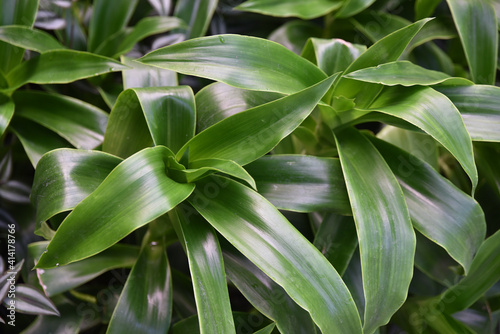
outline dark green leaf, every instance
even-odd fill
[[[413,273],[413,260],[415,248],[415,237],[403,193],[394,175],[381,156],[370,142],[355,129],[348,128],[336,134],[337,145],[358,234],[363,277],[363,284],[366,303],[364,317],[364,331],[370,333],[388,322],[397,309],[403,304],[406,298],[410,281]]]
[[[278,43],[297,54],[300,54],[308,39],[312,37],[320,37],[322,33],[322,29],[316,24],[312,22],[299,20],[295,20],[287,22],[270,34],[268,38],[270,40]]]
[[[415,17],[416,19],[420,19],[431,16],[435,9],[439,4],[442,0],[416,0],[415,3]]]
[[[361,333],[361,323],[351,296],[338,274],[318,250],[303,237],[269,202],[252,190],[234,181],[219,177],[211,177],[198,181],[194,195],[189,198],[190,203],[227,239],[240,251],[277,283],[302,307],[309,311],[313,319],[324,333]]]
[[[0,40],[18,47],[42,53],[53,50],[62,49],[66,49],[53,37],[44,31],[28,28],[30,27],[13,25],[11,26],[4,26],[0,27]]]
[[[182,0],[178,1],[173,14],[187,23],[189,27],[185,34],[185,39],[189,39],[204,36],[209,26],[210,22],[218,4],[218,0]]]
[[[235,87],[265,91],[273,91],[288,94],[296,92],[308,87],[326,78],[325,74],[314,65],[279,44],[263,39],[248,36],[230,35],[219,35],[190,40],[162,48],[152,52],[140,59],[144,63],[176,71],[185,74],[198,76],[224,82]]]
[[[374,0],[347,0],[343,5],[336,15],[337,17],[342,18],[346,18],[354,15],[364,10],[376,1]]]
[[[176,183],[166,176],[166,160],[171,153],[163,145],[143,150],[126,160],[116,167],[93,193],[80,202],[62,223],[42,256],[37,264],[37,268],[50,268],[87,258],[108,248],[133,231],[167,212],[185,199],[193,191],[194,185]],[[142,196],[136,196],[139,191]]]
[[[306,2],[299,0],[290,0],[286,1],[274,0],[271,1],[267,0],[249,0],[238,6],[234,9],[281,17],[288,17],[293,16],[301,18],[305,20],[311,19],[322,16],[342,6],[342,2],[337,0],[310,0]]]

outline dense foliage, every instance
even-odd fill
[[[495,0],[247,0],[0,0],[0,225],[1,235],[0,288],[2,333],[281,333],[497,333],[500,327],[500,238],[498,212],[500,195],[500,89],[496,85],[500,4]]]

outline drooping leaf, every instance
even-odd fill
[[[468,273],[474,254],[482,243],[486,233],[486,222],[481,208],[476,201],[458,189],[425,162],[406,152],[375,138],[370,138],[396,176],[403,190],[413,224],[421,233],[441,246],[459,263],[463,266],[466,274]]]
[[[172,312],[172,285],[170,272],[170,268],[167,256],[165,246],[155,241],[151,241],[143,245],[140,253],[128,277],[112,316],[107,331],[109,333],[156,333],[163,332],[170,327]]]
[[[341,9],[336,14],[337,17],[342,18],[346,18],[354,15],[364,10],[369,7],[369,6],[375,2],[375,0],[348,0],[346,1],[345,1]]]
[[[0,93],[0,137],[2,137],[5,131],[9,125],[11,120],[14,113],[15,106],[11,98],[5,95]]]
[[[228,277],[242,293],[258,310],[271,319],[275,321],[277,326],[281,333],[314,333],[314,324],[308,312],[296,304],[291,297],[287,295],[284,289],[272,280],[254,264],[247,259],[232,247],[228,246],[223,246],[224,263]]]
[[[29,119],[55,132],[65,139],[77,148],[88,149],[93,149],[102,144],[106,127],[108,116],[104,111],[92,105],[80,100],[63,95],[32,91],[17,91],[13,95],[16,111],[16,117],[20,117]]]
[[[139,254],[139,250],[136,246],[116,244],[104,251],[96,255],[76,263],[72,263],[66,266],[49,269],[36,269],[39,282],[47,296],[51,297],[77,287],[93,279],[110,270],[118,268],[131,268],[137,260]],[[28,252],[33,259],[38,259],[45,250],[49,241],[31,243],[28,247]],[[35,263],[29,265],[31,266],[35,264]]]
[[[22,48],[42,53],[53,50],[62,49],[66,49],[56,39],[44,31],[36,29],[32,29],[26,26],[16,25],[9,26],[0,26],[0,40],[6,43]]]
[[[177,154],[179,160],[187,149],[190,162],[205,159],[221,159],[232,160],[239,164],[244,165],[260,157],[268,152],[295,129],[311,112],[330,87],[336,76],[332,76],[315,85],[294,94],[231,116],[198,134],[185,144]]]
[[[177,74],[175,72],[163,69],[157,67],[149,66],[126,57],[122,57],[122,62],[131,68],[123,71],[123,86],[124,90],[131,88],[155,87],[170,86],[178,86]]]
[[[462,43],[473,81],[479,84],[494,84],[497,70],[496,66],[498,50],[498,27],[497,20],[494,9],[489,0],[478,0],[474,1],[462,0],[446,0],[449,6]]]
[[[387,323],[395,312],[405,301],[413,271],[413,259],[415,248],[415,237],[403,193],[394,175],[381,156],[370,142],[355,129],[349,128],[336,133],[337,146],[357,229],[362,267],[364,295],[365,294],[364,331],[368,333],[375,331],[378,327]]]
[[[156,50],[142,57],[139,61],[152,65],[172,70],[180,73],[208,78],[241,88],[264,91],[272,91],[288,94],[296,92],[308,87],[326,78],[325,74],[314,65],[279,44],[263,39],[248,36],[230,35],[219,35],[190,40]]]
[[[25,284],[17,284],[15,292],[15,299],[7,298],[3,300],[4,305],[9,305],[12,299],[15,303],[15,308],[17,312],[29,314],[49,315],[53,315],[60,316],[59,312],[56,307],[48,297],[44,295],[44,293],[37,289],[29,285]]]
[[[73,211],[68,215],[59,228],[37,264],[37,268],[45,269],[74,262],[94,255],[111,246],[133,231],[167,212],[185,199],[193,191],[194,185],[177,183],[166,176],[166,159],[171,153],[163,145],[143,150],[123,162],[115,168],[94,192],[77,205]],[[142,196],[136,196],[139,191]]]
[[[322,210],[327,210],[343,214],[350,214],[351,211],[339,160],[332,158],[324,158],[309,156],[287,155],[272,155],[263,157],[249,164],[245,168],[255,180],[258,192],[279,209],[302,212],[310,212]]]
[[[453,103],[460,112],[468,132],[473,140],[478,141],[492,141],[496,142],[500,141],[500,87],[484,85],[475,85],[473,86],[445,87],[438,87],[437,90],[447,96]]]
[[[268,202],[258,194],[234,181],[219,177],[211,177],[198,181],[196,189],[189,201],[224,237],[271,278],[285,289],[290,296],[302,307],[309,311],[313,319],[323,332],[328,333],[344,332],[349,333],[361,333],[361,323],[351,296],[338,274],[318,250],[293,228],[287,220]]]
[[[115,34],[118,33],[125,28],[133,13],[138,2],[138,0],[116,0],[111,2],[106,0],[96,0],[93,5],[93,12],[91,18],[89,27],[88,48],[88,52],[94,52],[106,39]]]
[[[215,334],[222,333],[236,333],[231,310],[222,255],[217,237],[213,229],[207,221],[202,217],[191,207],[186,205],[179,207],[169,215],[172,216],[172,220],[177,222],[180,233],[184,241],[184,245],[188,258],[195,296],[201,333],[211,333]]]
[[[189,25],[185,34],[185,39],[189,39],[204,36],[209,26],[210,22],[218,4],[218,0],[182,0],[177,2],[174,12],[175,16],[181,19]]]
[[[197,116],[197,132],[200,132],[226,118],[235,114],[281,98],[283,95],[278,93],[270,92],[253,91],[234,87],[221,83],[214,83],[203,88],[195,95]]]
[[[194,134],[195,128],[195,108],[194,95],[190,87],[186,86],[178,86],[180,87],[140,88],[129,89],[121,93],[111,113],[103,144],[103,150],[125,158],[146,147],[150,146],[152,141],[154,145],[163,145],[168,147],[176,153]]]
[[[49,51],[20,64],[7,74],[7,78],[10,90],[14,90],[27,83],[47,84],[64,83],[68,83],[77,80],[95,76],[105,73],[124,70],[128,67],[114,60],[93,54],[79,51],[69,50],[54,50]]]
[[[472,142],[459,112],[452,102],[442,94],[430,88],[414,86],[416,87],[389,87],[384,90],[370,106],[370,110],[376,110],[404,120],[418,127],[431,136],[444,146],[459,162],[470,178],[474,189],[478,181],[478,177],[472,149]]]
[[[342,6],[342,1],[334,0],[310,0],[306,2],[299,0],[290,0],[286,1],[272,0],[273,1],[265,0],[249,0],[234,8],[238,10],[253,12],[268,15],[282,17],[298,17],[305,20],[311,19],[325,15]]]

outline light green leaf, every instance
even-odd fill
[[[52,315],[59,316],[60,314],[56,307],[48,297],[44,293],[37,289],[29,285],[23,284],[17,284],[15,291],[15,299],[7,298],[3,299],[3,305],[8,306],[11,302],[12,299],[15,303],[15,310],[20,313],[42,315]]]
[[[172,285],[169,265],[165,246],[154,241],[143,244],[140,254],[131,271],[128,277],[112,316],[106,333],[158,333],[163,332],[170,327],[172,312]]]
[[[497,55],[498,53],[498,29],[497,20],[494,9],[489,0],[477,0],[473,1],[463,0],[446,0],[449,6],[458,31],[469,67],[473,81],[479,84],[495,84]]]
[[[241,88],[264,91],[271,91],[289,94],[302,90],[326,78],[325,74],[314,65],[279,44],[263,39],[253,37],[236,35],[219,35],[190,40],[156,50],[142,57],[139,61],[152,65],[176,71],[180,73],[208,78]]]
[[[93,10],[89,26],[88,49],[89,52],[95,52],[102,43],[111,36],[119,32],[125,28],[133,13],[138,2],[138,0],[116,0],[112,1],[104,0],[98,0],[93,2]]]
[[[370,138],[377,148],[397,178],[403,190],[413,223],[416,229],[442,247],[463,267],[467,275],[474,255],[484,239],[486,232],[486,223],[482,209],[475,200],[461,191],[426,163],[406,152],[375,138]]]
[[[16,117],[20,117],[29,119],[55,132],[65,139],[77,148],[88,149],[93,149],[102,144],[106,127],[108,116],[104,111],[88,103],[67,96],[34,91],[16,91],[13,96],[16,110]]]
[[[68,83],[77,80],[95,76],[105,73],[124,70],[128,67],[114,60],[89,53],[71,50],[52,50],[44,53],[21,64],[8,73],[7,78],[11,91],[27,83],[47,84],[64,83]]]
[[[472,183],[473,191],[476,186],[478,181],[478,177],[472,149],[472,142],[458,110],[446,96],[430,88],[414,86],[416,87],[389,87],[385,89],[370,106],[370,110],[374,110],[400,118],[418,127],[431,136],[444,146],[457,159],[471,179]]]
[[[189,27],[185,33],[185,38],[188,39],[204,36],[205,35],[218,4],[218,0],[182,0],[178,1],[173,14],[187,23]]]
[[[226,118],[235,114],[281,98],[283,95],[278,93],[270,92],[253,91],[234,87],[221,83],[213,83],[203,88],[195,95],[197,116],[197,132],[200,132]]]
[[[288,155],[272,155],[263,157],[245,166],[245,168],[255,180],[258,192],[279,209],[302,212],[310,212],[322,210],[327,210],[343,214],[351,214],[351,210],[339,160],[334,158],[323,158],[310,156]]]
[[[239,164],[244,165],[260,157],[268,152],[295,129],[311,112],[330,87],[336,76],[332,76],[302,91],[266,104],[250,109],[227,118],[198,134],[187,143],[183,147],[177,154],[178,161],[187,149],[190,162],[205,159],[219,159],[232,160]]]
[[[0,93],[0,138],[2,137],[5,131],[9,125],[11,120],[14,113],[15,106],[11,98],[5,95]]]
[[[468,132],[473,140],[478,141],[492,141],[496,142],[500,141],[500,87],[484,85],[473,85],[475,86],[453,87],[438,87],[437,90],[447,96],[453,103],[460,112]]]
[[[275,321],[277,326],[281,333],[315,333],[314,324],[308,312],[296,304],[292,298],[286,294],[285,290],[271,279],[254,264],[247,259],[240,253],[232,247],[224,245],[223,248],[224,262],[227,274],[231,281],[252,304],[261,312],[269,318]]]
[[[462,78],[453,78],[444,73],[438,71],[434,71],[423,68],[408,61],[396,61],[355,71],[345,75],[344,77],[365,82],[377,83],[389,86],[393,86],[398,85],[407,86],[422,85],[426,86],[431,85],[435,85],[440,83],[448,85],[473,85],[472,81]]]
[[[194,185],[176,183],[166,176],[166,158],[171,154],[168,149],[162,146],[143,150],[126,160],[116,167],[93,193],[80,202],[66,218],[60,226],[49,245],[37,264],[37,268],[49,268],[74,262],[94,255],[108,248],[136,229],[164,214],[181,202],[193,191]],[[136,196],[139,191],[142,196]]]
[[[415,248],[415,237],[403,193],[395,177],[381,156],[370,142],[355,129],[348,128],[336,134],[337,146],[356,225],[359,243],[362,268],[364,293],[365,297],[364,328],[364,333],[373,333],[378,327],[387,323],[395,312],[404,302],[407,296],[409,284],[413,273],[413,260]]]
[[[307,1],[295,0],[282,1],[278,0],[249,0],[234,8],[238,10],[253,12],[268,15],[282,17],[288,17],[292,16],[301,18],[307,20],[325,15],[342,6],[342,2],[337,0],[311,0]]]
[[[146,147],[150,146],[152,141],[154,145],[163,145],[175,152],[193,136],[195,131],[195,108],[194,95],[190,87],[186,86],[178,86],[180,87],[142,88],[129,89],[121,93],[111,112],[103,144],[103,150],[125,158]]]
[[[62,49],[66,49],[56,39],[47,33],[41,30],[28,28],[30,27],[16,25],[9,26],[0,26],[0,40],[18,47],[42,53],[53,50]]]
[[[234,181],[219,177],[211,177],[198,181],[196,189],[189,201],[224,237],[271,278],[285,289],[290,296],[302,307],[310,312],[313,319],[324,333],[361,333],[361,325],[359,316],[350,294],[338,274],[318,250],[303,237],[269,202],[252,190]]]
[[[104,251],[96,255],[76,263],[72,263],[68,265],[51,269],[36,269],[39,281],[46,294],[50,297],[67,291],[77,287],[93,279],[110,270],[118,268],[131,268],[136,261],[139,254],[139,249],[135,246],[117,244]],[[46,248],[49,241],[31,243],[28,247],[28,252],[33,259],[38,259]]]
[[[191,206],[180,206],[174,211],[168,214],[178,227],[180,236],[184,241],[184,246],[188,257],[198,313],[200,330],[201,333],[211,333],[215,334],[222,333],[236,333],[232,315],[222,255],[217,237],[212,227]]]
[[[123,86],[124,90],[131,88],[155,87],[170,86],[178,86],[177,74],[175,72],[163,69],[157,67],[149,66],[126,57],[121,57],[122,63],[130,67],[131,69],[122,71],[123,81]]]
[[[375,0],[348,0],[346,1],[345,1],[341,9],[336,13],[336,17],[342,18],[346,18],[354,15],[364,10],[369,7],[369,6],[375,2]]]

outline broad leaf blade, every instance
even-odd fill
[[[272,102],[250,109],[227,118],[198,134],[185,145],[177,154],[177,160],[181,158],[185,151],[189,152],[189,162],[209,158],[232,160],[239,164],[244,165],[267,153],[296,128],[311,112],[330,87],[336,76],[332,76],[311,87],[299,92]]]
[[[324,333],[361,333],[361,325],[359,316],[350,294],[338,274],[316,248],[312,245],[297,231],[290,224],[271,204],[258,194],[234,181],[219,177],[213,177],[198,181],[196,191],[189,199],[190,203],[227,239],[240,251],[270,277],[285,289],[290,296],[302,307],[309,311],[313,319]],[[211,189],[209,194],[201,189]]]
[[[230,160],[212,159],[206,159],[202,160],[199,160],[189,164],[189,169],[180,172],[184,174],[188,177],[188,182],[192,182],[200,178],[209,173],[218,172],[229,175],[233,177],[238,178],[244,181],[253,188],[256,189],[256,185],[255,182],[245,169],[236,163]]]
[[[178,86],[177,74],[175,72],[163,69],[157,67],[149,66],[126,57],[122,57],[122,62],[132,69],[122,71],[123,81],[123,86],[124,90],[131,88],[157,87],[168,86]]]
[[[94,255],[116,243],[131,232],[164,214],[181,202],[192,192],[194,185],[177,183],[168,178],[165,171],[166,165],[165,161],[169,155],[168,149],[162,146],[146,149],[124,161],[114,169],[95,191],[76,206],[63,222],[52,239],[49,245],[37,264],[38,268],[49,268],[74,262]],[[75,237],[75,231],[78,231],[78,238]],[[139,191],[142,196],[136,196]]]
[[[205,35],[218,4],[218,0],[182,0],[178,1],[173,14],[187,23],[189,27],[185,33],[185,39],[189,39],[203,36]]]
[[[278,92],[288,94],[296,92],[308,87],[326,78],[325,74],[314,65],[279,44],[263,39],[252,37],[236,35],[219,35],[190,40],[162,48],[145,55],[140,61],[152,65],[172,70],[180,73],[208,78],[241,88],[256,90]]]
[[[312,0],[306,1],[296,0],[280,1],[258,0],[249,0],[238,6],[234,9],[239,10],[253,12],[268,15],[282,17],[298,17],[302,19],[307,20],[322,16],[342,6],[342,2],[337,0]]]
[[[494,84],[497,70],[498,38],[498,31],[497,20],[494,9],[489,0],[477,0],[473,1],[463,0],[447,0],[449,6],[455,22],[463,47],[469,66],[473,81],[480,84]]]
[[[41,53],[53,50],[62,49],[66,49],[56,39],[47,33],[40,30],[18,25],[13,25],[9,26],[0,26],[0,40],[15,46]]]
[[[405,301],[413,271],[413,260],[415,248],[415,238],[405,200],[402,191],[393,174],[381,156],[369,141],[356,130],[350,127],[336,134],[337,145],[358,234],[362,268],[365,299],[365,316],[364,329],[365,333],[371,333],[381,326],[387,323],[396,311]]]

